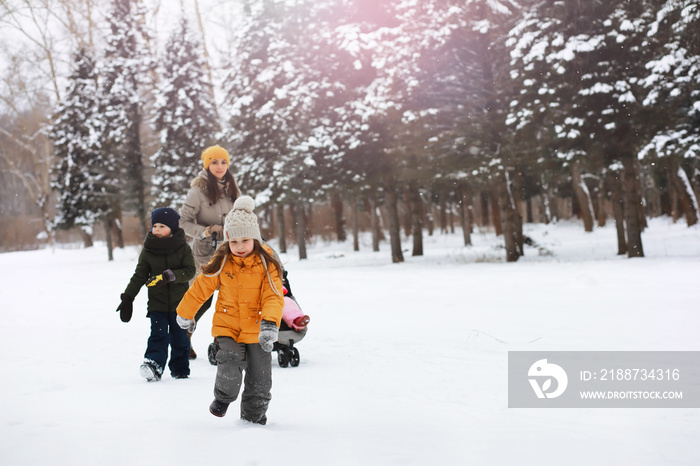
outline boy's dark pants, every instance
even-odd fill
[[[185,375],[189,375],[189,356],[190,344],[186,331],[179,327],[176,321],[177,312],[150,312],[149,316],[151,321],[151,334],[148,340],[147,347],[144,358],[149,359],[155,362],[161,370],[164,369],[168,356],[168,345],[171,349],[169,366],[172,376]]]
[[[216,355],[217,367],[214,394],[216,399],[225,403],[230,403],[237,399],[243,379],[243,370],[245,369],[244,389],[241,399],[241,418],[254,423],[265,424],[267,419],[266,414],[271,397],[272,373],[271,364],[272,358],[270,353],[264,351],[259,344],[246,344],[238,343],[230,337],[216,337],[220,347]]]

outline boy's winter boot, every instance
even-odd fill
[[[191,341],[192,333],[188,331],[187,334],[190,341],[190,346],[189,359],[192,360],[196,359],[197,357],[197,355],[193,348]]]
[[[215,416],[220,417],[224,417],[228,408],[229,403],[225,403],[215,399],[211,404],[209,409],[211,413]]]
[[[159,381],[161,379],[162,371],[157,365],[156,363],[150,360],[146,360],[140,367],[140,375],[146,379],[149,382]]]

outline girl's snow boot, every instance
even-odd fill
[[[228,408],[229,403],[220,402],[217,398],[211,404],[209,409],[211,413],[215,416],[220,417],[224,417]]]

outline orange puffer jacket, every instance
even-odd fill
[[[193,319],[201,304],[209,298],[218,287],[219,292],[215,307],[215,313],[213,317],[212,336],[216,337],[223,336],[232,337],[236,342],[250,344],[259,343],[260,321],[266,320],[280,324],[284,304],[281,279],[277,270],[273,265],[267,264],[270,276],[279,294],[275,293],[270,284],[265,268],[259,255],[253,254],[245,258],[236,257],[229,254],[220,273],[215,276],[208,276],[203,273],[199,274],[177,307],[177,313],[184,318]]]

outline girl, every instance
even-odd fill
[[[273,256],[272,249],[263,244],[256,216],[253,212],[255,204],[251,197],[244,196],[237,199],[232,210],[226,217],[224,227],[224,242],[216,251],[212,259],[202,270],[178,306],[178,324],[191,332],[196,324],[194,318],[202,303],[211,297],[215,289],[219,289],[213,320],[212,333],[220,347],[216,354],[217,370],[214,392],[215,399],[210,406],[210,412],[215,416],[224,417],[230,403],[237,399],[242,382],[245,384],[241,400],[241,419],[263,425],[267,422],[266,414],[271,396],[271,352],[277,339],[284,303],[280,274],[281,266]],[[243,369],[247,372],[243,380]]]
[[[215,145],[205,149],[201,155],[203,169],[200,173],[192,182],[185,201],[180,211],[181,219],[181,225],[187,235],[195,239],[192,246],[198,275],[202,265],[207,264],[210,260],[216,248],[217,243],[222,241],[224,216],[231,210],[236,199],[240,194],[239,190],[233,177],[229,170],[230,160],[228,152],[220,146]],[[196,323],[211,305],[212,299],[208,299],[198,311],[194,319]],[[195,349],[190,349],[189,359],[196,359]],[[188,335],[191,341],[191,331]]]
[[[151,333],[148,341],[143,363],[140,368],[140,374],[150,382],[160,380],[168,357],[168,345],[171,349],[169,367],[172,377],[179,379],[187,378],[189,374],[189,357],[190,343],[185,332],[177,325],[175,309],[188,288],[188,283],[195,273],[195,266],[193,254],[186,240],[184,231],[178,226],[179,216],[173,208],[157,208],[151,214],[152,229],[147,235],[134,273],[121,298],[121,303],[117,309],[123,322],[129,322],[132,316],[134,299],[144,284],[148,287],[147,315],[151,322]]]

